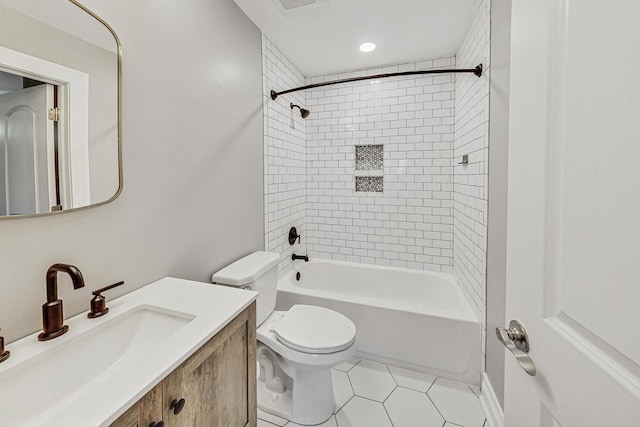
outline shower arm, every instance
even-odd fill
[[[483,72],[483,65],[479,64],[475,68],[469,69],[450,69],[428,70],[413,71],[389,73],[380,74],[342,79],[308,85],[277,92],[271,89],[270,95],[272,100],[276,100],[278,96],[302,90],[304,90],[331,85],[351,82],[375,79],[400,76],[431,74],[465,73],[473,73],[476,77],[480,77]]]

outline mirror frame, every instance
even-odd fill
[[[0,220],[11,220],[28,218],[45,217],[83,210],[104,205],[113,201],[122,193],[123,187],[122,141],[122,48],[120,40],[113,28],[104,20],[77,0],[67,0],[82,10],[107,28],[114,38],[116,43],[117,53],[117,118],[118,122],[117,127],[117,148],[118,170],[118,187],[116,193],[108,199],[103,201],[84,206],[57,211],[29,214],[0,216]]]

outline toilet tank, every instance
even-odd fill
[[[247,289],[250,289],[259,293],[256,306],[256,320],[258,326],[272,313],[275,308],[277,291],[278,269],[278,264],[280,260],[280,255],[272,252],[259,251],[246,256],[236,261],[213,274],[212,279],[212,283]]]

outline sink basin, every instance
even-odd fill
[[[21,425],[42,424],[37,420],[45,418],[73,403],[77,398],[97,388],[124,367],[141,359],[152,357],[159,343],[163,342],[191,322],[195,316],[150,305],[138,305],[103,321],[98,325],[69,338],[61,346],[52,341],[49,348],[9,370],[0,374],[0,402],[2,402],[2,414],[0,425]],[[92,320],[77,319],[87,322]]]

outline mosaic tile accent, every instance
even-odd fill
[[[356,170],[383,170],[383,145],[379,145],[356,145],[355,148]]]
[[[379,176],[356,176],[355,179],[355,192],[383,192],[383,177]]]

